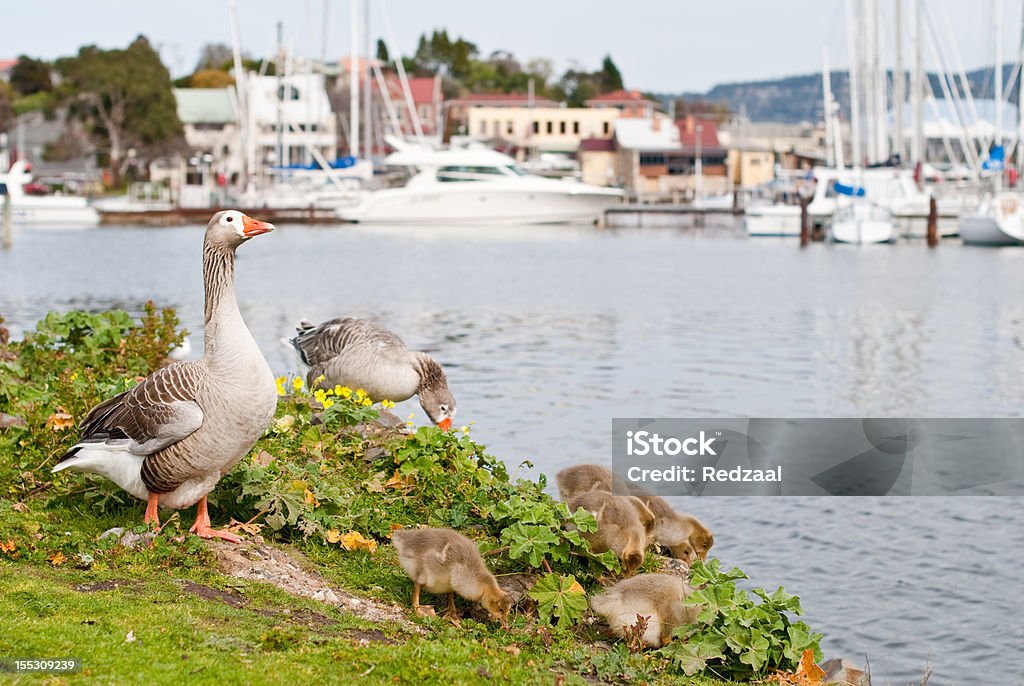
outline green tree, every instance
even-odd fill
[[[110,168],[115,186],[119,184],[125,166],[127,150],[134,148],[143,155],[160,153],[182,143],[182,126],[177,114],[169,73],[145,37],[140,36],[126,49],[103,50],[95,46],[82,47],[77,56],[60,60],[57,66],[75,93],[71,114],[81,119],[97,143],[108,151]]]
[[[12,90],[7,83],[0,82],[0,132],[4,132],[8,131],[14,119],[13,96]],[[1,173],[7,170],[0,170]]]
[[[383,64],[389,63],[390,59],[386,44],[382,39],[378,39],[376,46],[376,59]]]
[[[598,83],[601,93],[606,93],[620,90],[624,88],[622,76],[619,70],[613,61],[610,55],[606,55],[603,60],[601,69],[598,73]]]
[[[235,84],[234,78],[227,72],[215,69],[201,69],[190,76],[188,86],[194,88],[222,88]]]
[[[233,66],[233,51],[231,47],[223,43],[207,43],[202,47],[199,60],[196,67],[195,71],[208,70],[208,69],[227,70]]]
[[[46,62],[21,55],[12,69],[10,75],[10,85],[17,94],[24,96],[40,92],[49,92],[53,87],[50,71],[50,67]]]

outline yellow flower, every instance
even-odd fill
[[[293,380],[292,385],[295,391],[300,391],[303,387],[303,381],[301,377],[297,377]]]
[[[462,426],[461,429],[462,433],[467,434],[468,434],[470,429],[469,426]]]
[[[73,372],[70,377],[70,380],[73,381],[77,379],[78,378],[78,374],[77,372]]]
[[[362,389],[361,388],[356,390],[356,396],[357,400],[361,401],[365,399],[367,396],[366,392]]]
[[[284,385],[286,381],[286,376],[281,376],[276,379],[277,392],[279,396],[285,395]]]
[[[335,395],[345,398],[351,397],[352,393],[350,388],[337,385],[334,389]]]
[[[322,374],[315,379],[314,384],[315,385],[321,383],[325,378],[326,377]]]
[[[328,398],[322,401],[323,410],[324,409],[328,409],[331,407],[335,404],[333,400],[332,400]]]
[[[368,407],[373,405],[373,401],[368,397],[365,397],[361,402],[362,405]]]
[[[382,408],[383,407],[387,409],[395,408],[395,404],[392,400],[385,399],[381,401]]]
[[[317,389],[314,393],[314,399],[319,403],[323,404],[326,399],[326,392],[322,389]]]

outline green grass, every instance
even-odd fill
[[[325,604],[298,598],[265,584],[243,582],[197,568],[185,577],[155,571],[141,575],[127,575],[122,571],[87,571],[8,562],[0,565],[0,616],[4,617],[4,631],[0,633],[0,656],[79,658],[84,666],[82,673],[56,676],[22,675],[12,677],[12,683],[169,684],[224,684],[337,683],[362,677],[365,683],[421,683],[428,684],[553,683],[557,673],[565,676],[566,684],[592,683],[579,674],[594,671],[593,648],[585,647],[571,634],[553,636],[550,645],[520,618],[509,633],[465,618],[458,629],[441,619],[421,619],[423,636],[396,626],[371,624]],[[663,683],[722,684],[702,679],[682,681],[665,678]],[[125,642],[130,631],[136,640]],[[656,673],[651,683],[662,682]]]

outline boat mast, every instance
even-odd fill
[[[276,126],[277,132],[277,153],[278,181],[283,180],[285,163],[284,150],[284,137],[283,104],[285,97],[285,88],[283,80],[285,65],[285,58],[283,40],[283,22],[277,21],[277,61],[275,67],[275,71],[277,75],[277,122]]]
[[[903,41],[901,8],[902,0],[895,0],[894,4],[895,44],[894,102],[895,121],[894,144],[896,152],[900,159],[901,166],[905,165],[906,159],[904,130],[905,84],[905,75],[903,67],[902,50]]]
[[[826,164],[830,167],[838,166],[836,161],[835,138],[832,122],[832,103],[829,64],[827,44],[822,44],[822,62],[823,66],[822,77],[823,99],[823,115],[825,131]]]
[[[857,38],[858,34],[854,9],[854,0],[846,0],[847,32],[849,59],[849,80],[852,147],[852,165],[855,169],[860,167],[862,160],[859,103],[859,89],[858,71],[859,51],[857,47]]]
[[[254,171],[253,158],[249,153],[251,147],[252,133],[248,112],[250,105],[247,78],[241,56],[237,1],[229,0],[229,21],[231,33],[233,58],[238,106],[238,115],[240,138],[240,143],[243,149],[242,160],[242,173],[239,186],[247,191],[250,190],[251,176]]]
[[[1017,148],[1016,152],[1019,177],[1024,177],[1024,9],[1022,9],[1021,38],[1020,43],[1019,56],[1018,96],[1017,105],[1018,133]],[[1017,181],[1021,184],[1021,179]]]
[[[995,75],[994,85],[995,89],[995,133],[993,147],[1003,155],[1005,161],[1005,155],[1002,151],[1003,95],[1002,62],[1002,0],[994,0],[993,18],[995,37],[995,65],[994,69]],[[996,169],[995,186],[997,191],[1001,189],[1004,163],[1002,160]]]
[[[371,59],[370,32],[370,6],[368,2],[364,5],[363,20],[363,52],[365,61],[359,75],[360,79],[366,78],[363,96],[363,117],[364,135],[363,156],[368,160],[372,160],[373,142],[372,102],[373,90],[368,67]]]
[[[913,9],[913,32],[914,64],[911,85],[911,106],[913,117],[913,133],[911,141],[911,159],[914,164],[924,162],[925,150],[923,128],[923,26],[922,4],[924,0],[911,0]]]
[[[350,109],[349,124],[349,155],[359,159],[360,111],[360,103],[359,94],[360,88],[358,63],[359,59],[358,52],[358,29],[360,0],[350,0],[350,37],[349,90]]]

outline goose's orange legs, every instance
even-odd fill
[[[148,495],[147,507],[144,517],[144,523],[151,524],[154,528],[159,529],[160,525],[158,514],[158,508],[159,494],[150,492]]]
[[[209,525],[211,524],[208,511],[207,497],[204,495],[198,502],[197,507],[196,520],[190,531],[203,538],[219,538],[234,543],[239,543],[243,540],[238,536],[226,531],[215,530]]]

